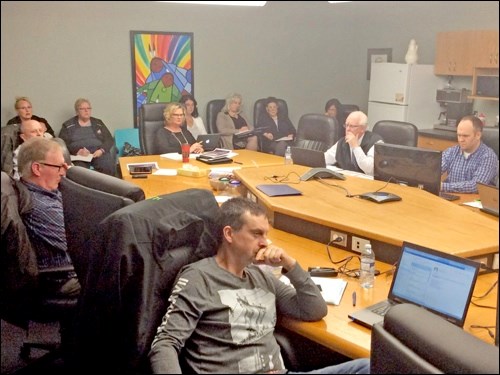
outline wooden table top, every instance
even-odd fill
[[[182,161],[163,158],[159,155],[142,155],[144,156],[121,157],[119,159],[122,178],[139,186],[143,189],[147,198],[192,188],[200,188],[212,190],[207,176],[197,177],[190,177],[178,175],[172,176],[147,175],[146,179],[136,179],[131,177],[126,164],[133,163],[137,163],[156,162],[161,169],[177,169],[183,166]],[[232,163],[216,165],[209,165],[193,159],[190,160],[190,164],[208,173],[212,168],[242,168],[261,167],[274,165],[278,166],[284,164],[284,158],[282,157],[260,152],[247,150],[236,150],[237,155],[231,158],[235,161]]]
[[[287,328],[351,358],[370,357],[371,330],[352,321],[347,317],[350,312],[360,309],[387,298],[392,278],[391,265],[377,261],[376,268],[382,272],[375,280],[374,288],[366,290],[361,288],[357,279],[338,274],[349,282],[339,306],[328,305],[328,315],[319,322],[303,322],[287,318],[280,319],[280,324]],[[483,305],[495,307],[491,309],[478,307],[471,303],[464,326],[464,330],[489,343],[493,343],[493,340],[485,329],[470,328],[471,325],[495,326],[496,322],[496,306],[498,298],[498,287],[494,288],[485,298],[476,298],[487,292],[498,278],[498,274],[492,273],[479,275],[473,294],[473,302]],[[326,245],[284,232],[275,229],[271,229],[269,236],[273,243],[283,248],[296,259],[303,268],[318,266],[339,268],[339,265],[335,265],[329,260]],[[339,261],[354,254],[344,250],[330,246],[330,254],[334,262]],[[349,265],[351,269],[359,268],[359,260],[355,257]],[[356,290],[357,297],[356,306],[352,306],[352,294]]]
[[[299,176],[311,169],[298,165],[282,165],[257,168],[235,170],[236,177],[272,212],[287,215],[366,238],[401,247],[403,240],[465,257],[475,257],[498,252],[498,218],[481,212],[465,208],[453,202],[447,201],[432,194],[420,189],[350,176],[346,176],[346,180],[327,179],[322,182],[312,180],[299,182]],[[302,192],[302,196],[269,197],[255,187],[260,184],[269,184],[271,176],[289,177],[283,184],[288,184]],[[380,190],[398,195],[403,199],[401,201],[379,204],[359,198],[346,196]]]

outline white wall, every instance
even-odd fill
[[[32,100],[36,114],[47,118],[57,133],[63,121],[74,115],[73,104],[77,96],[91,99],[94,116],[102,119],[111,130],[133,126],[132,80],[129,30],[194,32],[194,90],[203,118],[208,100],[224,97],[233,90],[243,94],[246,115],[252,119],[254,101],[260,97],[275,96],[287,99],[291,120],[296,126],[302,113],[322,112],[327,99],[337,96],[342,102],[358,104],[366,112],[369,82],[366,78],[367,48],[393,48],[393,62],[403,62],[409,40],[414,37],[419,45],[419,64],[433,64],[435,50],[435,34],[440,31],[464,29],[499,29],[499,1],[454,2],[428,1],[394,2],[356,2],[333,5],[324,1],[302,2],[269,2],[265,7],[259,8],[174,4],[142,1],[124,2],[103,2],[1,1],[1,125],[15,114],[13,106],[15,96],[29,96]]]

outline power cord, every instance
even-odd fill
[[[290,172],[285,176],[274,175],[270,176],[265,176],[264,179],[270,181],[274,183],[280,183],[285,182],[293,184],[300,184],[301,180],[300,181],[300,176],[295,172],[291,171],[293,172]],[[297,176],[298,180],[299,181],[295,181],[289,180],[290,175],[294,175]]]
[[[346,193],[346,197],[354,197],[354,195],[351,195],[347,189],[345,187],[335,184],[328,183],[326,180],[319,177],[315,177],[315,181],[316,180],[321,183],[328,186],[333,187],[339,188],[345,191]]]

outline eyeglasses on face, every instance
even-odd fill
[[[174,117],[183,117],[184,116],[183,112],[182,114],[177,114],[175,113],[171,115]]]
[[[344,124],[343,127],[347,129],[347,128],[356,129],[363,126],[364,125],[358,125]]]
[[[57,165],[44,162],[37,162],[42,165],[51,167],[56,168],[59,170],[56,172],[60,172],[61,168],[64,168],[66,170],[68,167],[66,163],[64,163],[61,165]]]
[[[90,107],[84,107],[82,108],[78,108],[79,111],[89,111],[93,109]]]
[[[16,109],[21,110],[27,110],[32,109],[32,106],[22,106],[24,107],[19,107]]]

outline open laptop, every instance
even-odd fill
[[[221,137],[220,134],[204,134],[202,135],[198,135],[197,140],[203,147],[204,151],[211,151],[220,146]]]
[[[463,327],[480,266],[479,262],[437,251],[415,244],[404,242],[397,268],[393,277],[388,299],[347,315],[356,322],[370,328],[376,323],[383,321],[385,313],[393,305],[399,303],[413,303],[441,316],[458,326]]]
[[[324,168],[326,167],[326,164],[324,152],[320,151],[302,148],[296,147],[291,147],[291,151],[293,163],[295,164],[317,168],[317,167]]]
[[[480,210],[487,213],[499,217],[499,191],[498,187],[477,182],[477,187],[482,207]]]

